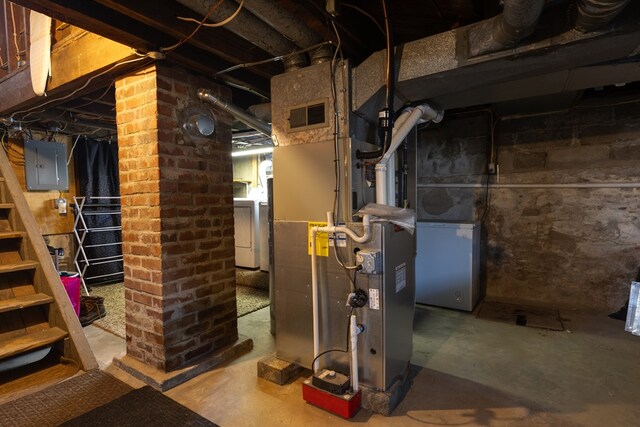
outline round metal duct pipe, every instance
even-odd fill
[[[580,31],[586,33],[597,29],[604,26],[612,21],[630,2],[630,0],[578,0],[578,13],[575,28]]]
[[[212,105],[228,112],[236,119],[244,123],[248,126],[260,132],[269,137],[271,137],[272,130],[270,124],[266,123],[247,112],[241,108],[227,102],[216,95],[212,94],[210,90],[202,88],[199,88],[197,92],[199,99]]]
[[[536,26],[544,5],[544,0],[504,0],[504,6],[503,13],[491,19],[482,22],[470,29],[469,34],[469,52],[472,57],[505,49],[514,45],[534,32]]]
[[[225,25],[225,28],[259,47],[269,53],[275,56],[287,55],[299,49],[295,44],[282,34],[249,11],[243,8],[233,20]],[[231,1],[223,1],[212,13],[209,19],[215,22],[221,21],[232,15],[238,9],[238,3]],[[200,14],[206,16],[215,2],[212,0],[178,0],[178,2]],[[299,68],[307,64],[306,55],[300,54],[293,57],[289,57],[285,64],[285,70]],[[279,9],[272,4],[271,9]]]
[[[322,43],[321,37],[307,26],[296,16],[282,7],[277,7],[272,0],[245,0],[244,7],[294,43],[301,48],[307,48]],[[332,52],[330,46],[326,45],[309,52],[311,64],[316,64],[329,61],[332,57]]]

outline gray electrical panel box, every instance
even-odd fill
[[[66,145],[63,143],[44,141],[27,140],[24,145],[25,171],[27,190],[57,190],[64,191],[68,190],[68,173],[66,161]]]

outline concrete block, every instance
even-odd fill
[[[258,377],[268,380],[279,385],[283,385],[295,378],[302,372],[303,368],[297,364],[285,361],[276,357],[275,353],[265,357],[258,361],[257,366],[257,373]]]
[[[601,162],[609,159],[609,146],[604,146],[595,145],[583,147],[585,146],[558,149],[556,150],[550,150],[548,154],[548,167],[561,166],[565,167],[579,164],[583,165],[587,163],[597,162]]]
[[[547,152],[515,152],[513,158],[513,166],[514,170],[544,169],[546,165],[547,157]]]
[[[412,384],[412,380],[409,376],[409,367],[408,365],[402,378],[400,378],[390,387],[385,391],[381,391],[364,386],[360,387],[362,391],[362,408],[366,409],[372,412],[386,416],[390,416],[392,412],[399,404],[406,395]]]

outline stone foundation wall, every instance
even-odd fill
[[[486,286],[487,295],[531,300],[535,302],[595,310],[602,312],[619,308],[627,298],[629,286],[640,262],[640,188],[544,188],[545,184],[640,183],[640,103],[605,107],[574,109],[568,112],[500,121],[494,129],[494,148],[500,174],[491,177],[491,183],[510,184],[534,184],[533,188],[492,188],[486,193],[487,166],[491,151],[491,117],[486,112],[448,117],[444,123],[419,132],[418,153],[418,181],[423,185],[418,192],[418,218],[425,220],[448,220],[471,221],[484,219],[481,264],[481,276]],[[474,188],[459,188],[455,184],[475,184]],[[436,188],[428,186],[435,183],[443,186]]]

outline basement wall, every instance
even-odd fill
[[[629,285],[640,263],[640,188],[491,188],[486,199],[487,166],[491,145],[491,118],[489,112],[478,112],[470,115],[449,115],[442,124],[421,130],[418,136],[418,219],[468,221],[485,219],[482,228],[481,280],[488,296],[526,300],[543,304],[606,312],[619,308],[627,300]],[[494,135],[499,175],[491,177],[491,183],[514,184],[636,183],[640,183],[640,102],[620,105],[572,109],[567,112],[498,121]],[[476,188],[456,188],[456,184],[477,184]],[[445,185],[435,189],[432,184]]]

